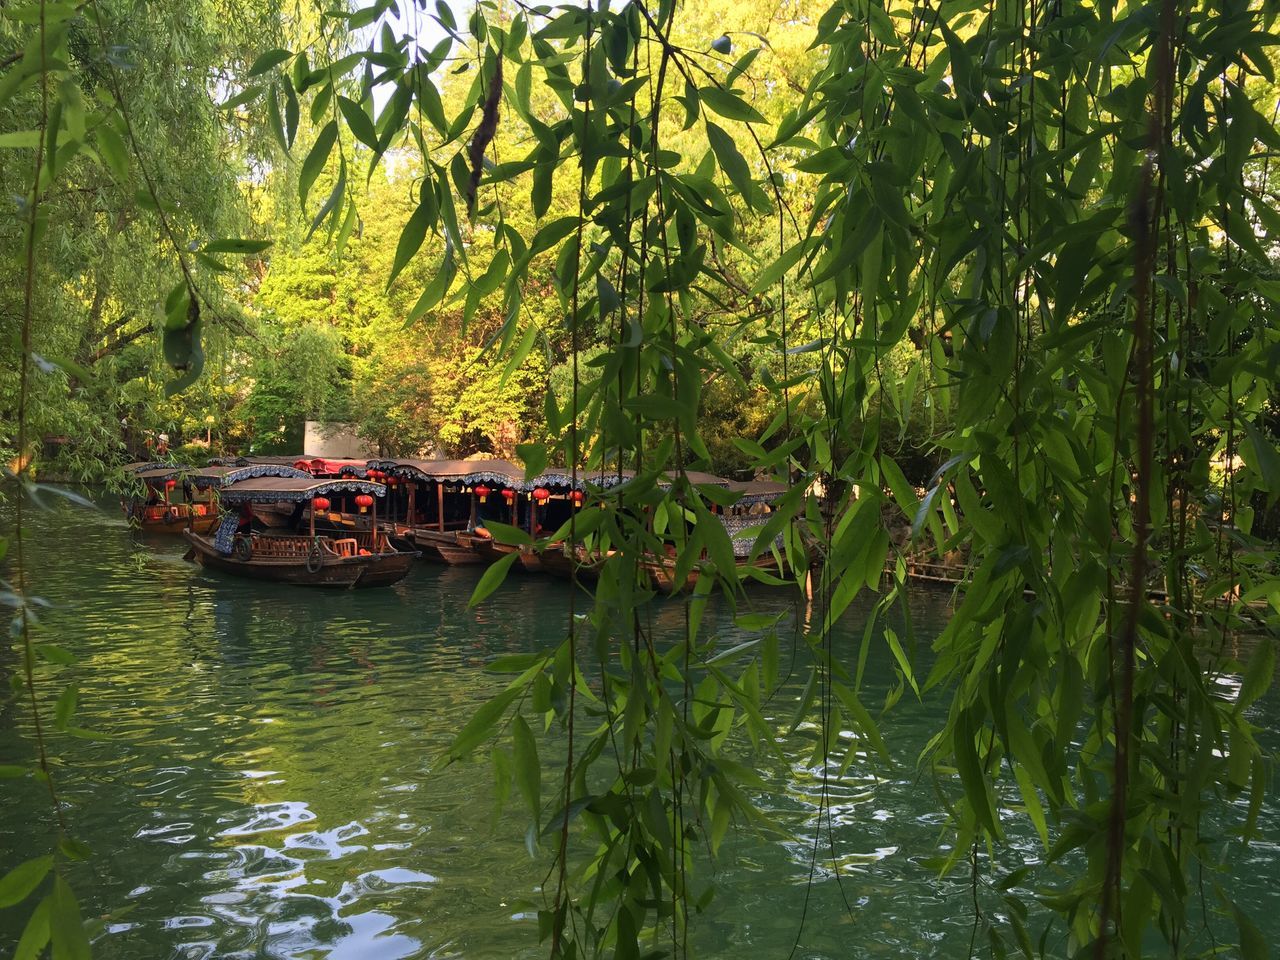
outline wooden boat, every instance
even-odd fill
[[[686,576],[678,580],[676,574],[676,563],[674,559],[648,556],[640,564],[648,576],[652,587],[659,592],[672,595],[687,591],[692,591],[700,579],[701,571],[696,564]],[[751,569],[775,576],[782,574],[777,563],[771,553],[752,560],[740,557],[735,559],[740,581],[748,579]]]
[[[573,579],[576,572],[576,578],[579,583],[594,583],[599,577],[600,569],[606,561],[608,557],[590,554],[581,546],[570,553],[563,544],[554,543],[537,553],[541,570],[563,579]]]
[[[189,526],[199,532],[208,533],[218,524],[218,511],[214,498],[196,499],[187,478],[191,471],[190,466],[173,463],[148,462],[127,465],[123,471],[141,489],[132,495],[122,498],[122,507],[131,526],[147,533],[177,535]]]
[[[184,479],[198,490],[218,491],[227,486],[245,480],[263,477],[285,477],[308,478],[310,474],[293,466],[282,459],[256,461],[243,460],[231,463],[211,463],[206,467],[190,472]],[[279,528],[288,527],[295,505],[286,502],[259,504],[255,509],[255,519],[265,526]],[[199,533],[205,533],[217,527],[216,523],[207,530],[195,529]]]
[[[384,527],[411,540],[426,559],[457,565],[475,565],[489,563],[496,559],[491,539],[478,532],[486,518],[514,522],[523,470],[505,460],[404,460],[369,460],[367,466],[370,478],[385,480],[396,492],[390,511],[383,521]]]
[[[407,534],[408,538],[421,550],[425,558],[456,565],[484,564],[491,561],[482,551],[486,543],[469,531],[459,530],[449,530],[443,531],[421,528],[410,528]]]
[[[369,529],[350,537],[317,532],[316,518],[327,506],[326,499],[333,495],[354,495],[365,510],[386,492],[381,484],[344,478],[319,481],[309,477],[260,477],[239,481],[221,489],[221,502],[230,505],[310,504],[308,533],[265,531],[236,533],[237,515],[226,514],[216,539],[190,531],[183,533],[191,546],[188,557],[204,567],[255,579],[312,586],[359,588],[390,585],[404,578],[419,553],[400,548],[376,523],[376,513],[370,519]]]
[[[715,515],[731,539],[739,579],[747,579],[753,570],[776,577],[785,573],[772,552],[767,552],[753,559],[750,555],[759,527],[765,523],[774,503],[789,491],[787,484],[769,480],[720,481],[730,492],[739,494],[739,498],[722,512]],[[702,575],[697,563],[682,577],[677,578],[676,558],[647,554],[639,563],[647,574],[654,589],[662,593],[673,594],[693,590]],[[709,483],[707,475],[690,476],[691,483]]]

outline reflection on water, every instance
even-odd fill
[[[41,560],[32,575],[34,591],[56,602],[40,634],[77,652],[82,661],[62,672],[80,684],[80,725],[111,735],[105,742],[54,737],[59,786],[76,831],[96,852],[74,879],[90,915],[116,914],[96,949],[111,958],[354,958],[543,956],[529,902],[538,902],[545,868],[526,854],[520,815],[494,813],[488,763],[436,763],[460,724],[505,681],[482,671],[495,654],[546,650],[565,630],[568,588],[551,580],[517,574],[477,611],[465,606],[479,572],[422,565],[392,589],[347,593],[314,592],[227,578],[186,564],[174,539],[140,542],[112,515],[81,512],[36,518]],[[718,896],[696,920],[694,944],[703,957],[786,956],[795,941],[806,900],[809,912],[797,957],[951,957],[965,954],[972,919],[968,878],[938,880],[931,859],[947,854],[946,837],[929,776],[914,761],[944,714],[940,704],[901,702],[885,728],[896,766],[874,763],[850,731],[842,734],[833,761],[824,768],[814,727],[802,726],[783,745],[784,762],[767,761],[761,771],[772,788],[758,802],[794,835],[775,841],[732,829],[714,870]],[[45,851],[51,826],[47,798],[30,779],[0,789],[0,865]],[[1241,852],[1237,892],[1261,922],[1277,924],[1280,816],[1274,804],[1263,810],[1260,842]],[[30,755],[29,718],[18,703],[0,705],[0,762]],[[918,634],[936,633],[947,613],[945,594],[924,592],[912,604]],[[769,705],[779,729],[787,728],[805,677],[797,676]],[[647,609],[655,635],[683,628],[678,602]],[[0,910],[0,952],[9,953],[25,908]],[[885,696],[891,671],[872,657],[867,704]],[[1008,812],[1012,841],[1034,859],[1039,841]],[[765,592],[752,599],[758,609],[794,616],[786,596]],[[862,627],[857,611],[846,617],[845,654],[856,650]],[[713,605],[706,622],[730,639],[735,628]],[[856,753],[843,777],[836,770],[849,748]],[[1253,708],[1275,716],[1273,697]]]

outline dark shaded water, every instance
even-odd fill
[[[78,724],[110,735],[104,742],[52,737],[70,823],[97,854],[74,880],[90,915],[118,914],[95,946],[98,956],[115,958],[278,957],[350,958],[543,956],[528,903],[540,901],[545,868],[525,853],[521,815],[493,813],[491,769],[486,761],[440,767],[439,758],[461,723],[505,682],[482,668],[497,653],[544,650],[562,638],[568,587],[549,579],[516,575],[477,611],[465,605],[480,572],[420,565],[403,584],[383,590],[335,594],[261,585],[203,572],[183,562],[179,539],[140,541],[113,514],[79,511],[37,516],[33,592],[55,602],[39,633],[81,657],[56,680],[76,679],[81,690]],[[858,763],[830,791],[833,827],[814,860],[813,833],[823,777],[810,759],[815,731],[803,727],[784,744],[787,763],[762,770],[774,791],[761,801],[796,837],[789,842],[732,832],[714,869],[720,892],[694,928],[694,947],[705,957],[786,956],[799,935],[798,958],[965,956],[973,920],[968,876],[939,880],[927,861],[947,851],[931,780],[917,771],[915,756],[945,715],[939,703],[897,705],[885,731],[899,766],[885,778]],[[1263,841],[1236,853],[1233,887],[1274,943],[1280,941],[1280,811],[1273,800],[1262,812]],[[0,788],[0,870],[48,849],[48,799],[30,779]],[[31,755],[26,704],[9,702],[0,715],[0,763]],[[947,594],[924,590],[912,600],[916,633],[927,642],[947,617]],[[0,910],[0,952],[8,953],[29,906]],[[681,607],[673,601],[652,608],[656,631],[680,629]],[[855,650],[864,622],[855,610],[842,624],[840,655]],[[781,729],[800,694],[799,679],[769,706]],[[869,705],[889,687],[891,667],[872,656]],[[1254,723],[1273,726],[1279,710],[1274,693],[1255,707]],[[1033,833],[1013,825],[1013,841],[1033,859],[1041,853]],[[794,611],[785,596],[765,593],[756,598],[757,609]],[[733,625],[713,609],[708,622],[732,643]]]

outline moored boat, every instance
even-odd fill
[[[285,477],[308,478],[310,474],[278,459],[251,462],[243,461],[232,463],[211,463],[206,467],[192,471],[183,479],[198,490],[213,491],[213,502],[217,503],[217,492],[228,486],[241,481],[263,477]],[[289,524],[294,506],[287,504],[262,504],[255,512],[255,517],[263,526],[283,528]],[[195,530],[199,533],[210,532],[214,527]]]
[[[539,569],[552,575],[564,579],[575,579],[580,583],[594,583],[599,577],[601,569],[608,557],[589,553],[580,546],[571,552],[564,543],[554,543],[548,545],[536,554],[540,563]]]
[[[383,526],[410,540],[428,559],[453,565],[484,564],[500,558],[485,526],[490,520],[518,525],[518,503],[524,471],[506,460],[372,460],[367,463],[370,476],[387,482],[394,494]]]
[[[222,488],[220,495],[223,504],[240,507],[240,514],[226,513],[215,538],[188,530],[184,535],[192,547],[188,557],[202,566],[248,578],[313,586],[360,588],[394,584],[407,574],[418,552],[399,548],[376,522],[376,513],[370,514],[367,529],[317,531],[317,515],[326,516],[332,496],[351,497],[362,512],[375,508],[376,498],[386,495],[382,484],[346,478],[324,480],[292,476],[288,477],[259,477],[242,480]],[[283,504],[302,507],[309,521],[306,533],[287,529],[252,530],[250,523],[256,507]]]
[[[719,480],[716,484],[739,496],[735,501],[710,515],[722,526],[732,545],[738,580],[752,578],[752,573],[761,574],[753,579],[766,580],[780,576],[785,572],[773,549],[751,556],[758,531],[768,520],[774,504],[790,490],[786,484],[770,480],[732,481]],[[639,562],[654,589],[662,593],[672,594],[693,590],[704,572],[703,557],[682,575],[674,556],[647,554]],[[707,485],[719,479],[703,474],[688,474],[690,482],[695,485]]]
[[[193,469],[185,464],[157,462],[127,464],[123,471],[136,488],[122,499],[122,507],[130,526],[147,533],[178,535],[189,526],[201,533],[210,532],[218,522],[217,506],[211,496],[198,497],[187,478]]]

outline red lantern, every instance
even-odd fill
[[[509,505],[512,504],[517,494],[514,489],[504,488],[501,492],[501,494]]]
[[[550,491],[544,487],[537,487],[531,493],[539,505],[545,505],[550,497]]]
[[[331,503],[329,499],[322,497],[317,497],[313,499],[312,504],[313,511],[327,511],[331,508]]]
[[[474,492],[478,497],[480,503],[485,503],[488,495],[492,492],[491,488],[484,484],[480,484],[474,488]]]
[[[165,489],[170,491],[174,489],[177,485],[177,481],[171,478],[165,481]]]
[[[361,494],[354,499],[362,514],[367,512],[369,508],[373,505],[373,497],[367,494]]]
[[[585,500],[585,494],[579,490],[572,491],[570,496],[575,508],[581,507]]]

